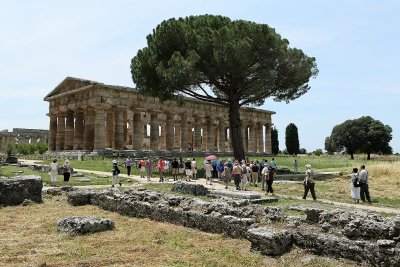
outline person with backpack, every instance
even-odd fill
[[[350,173],[351,182],[350,180],[351,184],[350,186],[351,188],[351,196],[353,199],[354,203],[359,203],[360,197],[360,184],[358,170],[357,168],[353,168],[353,170],[351,174]]]
[[[255,185],[253,186],[257,187],[257,183],[259,178],[259,165],[254,161],[251,167],[251,182]]]
[[[68,159],[67,158],[64,162],[63,167],[64,185],[67,185],[70,179],[70,176],[72,172],[72,167]]]
[[[120,169],[118,167],[117,160],[113,160],[112,163],[113,164],[112,167],[112,187],[116,186],[114,185],[116,184],[120,184],[118,185],[122,186],[122,182],[119,179]]]

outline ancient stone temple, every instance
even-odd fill
[[[170,100],[162,102],[157,98],[142,95],[134,88],[110,85],[88,80],[67,77],[43,99],[49,102],[49,112],[50,122],[48,143],[50,152],[75,151],[101,152],[107,149],[123,150],[176,151],[184,152],[188,150],[218,152],[231,152],[227,107],[190,98],[184,98],[184,101]],[[246,152],[263,153],[271,153],[271,116],[274,112],[251,108],[242,108],[240,112],[243,126],[243,139]]]
[[[8,143],[14,144],[33,143],[47,143],[48,135],[48,130],[34,129],[17,128],[13,128],[13,129],[12,133],[7,130],[0,131],[0,151],[6,151]]]

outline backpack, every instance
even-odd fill
[[[360,183],[358,175],[357,174],[356,178],[353,183],[353,187],[360,187],[361,186]]]
[[[247,174],[247,169],[245,165],[243,168],[243,174]]]

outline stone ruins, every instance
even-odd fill
[[[12,133],[7,130],[0,131],[0,151],[4,152],[8,149],[7,148],[8,143],[16,144],[29,143],[47,143],[48,135],[49,131],[47,130],[35,129],[13,128],[13,129]]]
[[[249,199],[234,200],[221,198],[209,201],[202,200],[195,198],[170,195],[144,190],[128,190],[123,193],[112,189],[99,192],[89,191],[76,191],[68,193],[68,202],[72,205],[95,205],[106,210],[116,212],[122,215],[140,218],[147,218],[157,221],[179,225],[213,233],[221,233],[233,238],[245,238],[251,242],[251,250],[260,252],[264,255],[279,256],[289,251],[295,246],[316,254],[331,257],[348,259],[366,265],[388,267],[400,266],[400,215],[389,217],[383,217],[371,212],[360,210],[346,210],[340,209],[330,210],[318,209],[307,207],[294,207],[264,206],[252,203]],[[285,215],[286,209],[299,211],[299,215]]]
[[[134,88],[110,85],[88,80],[67,77],[43,99],[49,102],[49,112],[50,122],[48,143],[50,152],[81,151],[96,152],[100,153],[108,149],[123,150],[172,151],[181,152],[191,150],[198,151],[227,152],[231,151],[230,139],[228,127],[228,111],[227,107],[186,97],[184,101],[172,100],[161,102],[158,98],[145,96],[141,94]],[[251,108],[241,108],[243,139],[246,152],[261,153],[271,153],[271,116],[274,112]]]

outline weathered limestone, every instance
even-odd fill
[[[293,245],[319,255],[347,259],[367,265],[387,267],[396,267],[400,265],[400,242],[399,237],[400,216],[389,218],[383,218],[369,212],[365,218],[372,219],[374,215],[376,220],[391,225],[391,231],[387,237],[365,236],[363,240],[353,240],[341,234],[334,234],[332,230],[344,226],[362,214],[355,212],[341,210],[333,211],[325,211],[315,210],[310,213],[314,214],[311,220],[302,219],[295,216],[286,216],[279,207],[263,207],[252,204],[250,200],[233,200],[227,201],[220,199],[209,202],[202,200],[176,196],[171,196],[149,191],[130,190],[123,193],[116,191],[108,191],[88,193],[78,192],[68,195],[70,201],[81,198],[80,205],[91,203],[106,210],[117,212],[124,215],[140,218],[149,218],[153,220],[181,225],[213,233],[221,233],[234,238],[247,238],[251,243],[251,250],[259,251],[264,255],[278,256],[290,251]],[[331,224],[330,234],[323,232],[320,226],[322,222]],[[279,223],[275,229],[273,225],[274,221],[289,222],[287,230],[283,224]],[[295,210],[304,211],[308,208],[291,208]],[[319,222],[315,223],[317,217],[317,213]],[[377,231],[382,234],[386,231]]]
[[[232,147],[226,144],[227,136],[228,108],[220,105],[187,98],[182,103],[175,100],[169,100],[162,102],[157,98],[140,95],[136,89],[118,86],[107,85],[92,81],[68,77],[44,98],[49,104],[50,129],[49,138],[49,152],[58,152],[76,150],[81,150],[85,152],[100,151],[107,149],[125,150],[125,149],[158,151],[163,150],[171,151],[176,150],[184,152],[188,151],[189,143],[194,145],[195,151],[224,152]],[[270,147],[270,136],[271,116],[274,112],[248,108],[242,108],[240,112],[243,126],[243,139],[246,150],[256,153],[267,153],[266,149]],[[5,145],[4,137],[0,141],[0,149]],[[144,125],[150,125],[150,136],[148,136],[148,130]],[[161,134],[158,127],[162,127]],[[250,135],[246,132],[250,129]]]
[[[203,196],[208,194],[209,192],[209,190],[205,187],[203,185],[197,184],[193,184],[181,182],[180,181],[175,183],[174,184],[171,190],[177,192],[186,193],[184,194],[189,194],[197,196],[203,195]]]
[[[0,205],[9,206],[22,204],[26,198],[37,203],[42,203],[42,190],[43,184],[40,176],[28,175],[29,176],[24,176],[9,178],[0,178]]]
[[[110,219],[106,219],[93,217],[68,217],[58,222],[57,230],[60,232],[63,232],[74,235],[79,235],[92,233],[110,230],[113,230],[115,226],[114,222]]]

